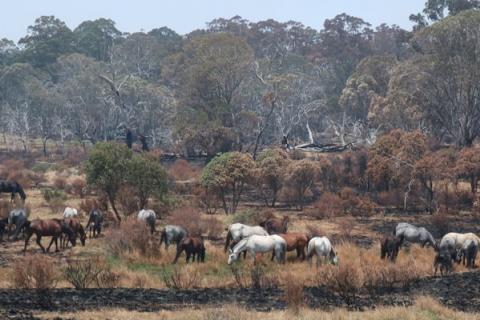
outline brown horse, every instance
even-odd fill
[[[76,238],[79,235],[82,246],[85,246],[86,234],[83,227],[79,221],[77,219],[73,218],[66,218],[68,219],[64,219],[65,224],[74,232]],[[60,236],[60,243],[62,248],[64,248],[68,247],[68,243],[67,238],[63,233]]]
[[[186,237],[178,244],[175,258],[172,264],[175,264],[183,251],[187,252],[186,253],[186,262],[187,264],[192,256],[192,262],[196,261],[195,260],[195,254],[197,257],[197,263],[202,262],[203,264],[205,257],[205,247],[202,238]]]
[[[36,234],[36,241],[44,253],[49,251],[49,250],[54,241],[55,242],[56,252],[58,252],[58,243],[57,241],[61,234],[64,233],[68,236],[69,240],[72,244],[72,246],[76,246],[76,238],[75,234],[67,224],[63,220],[57,219],[51,219],[45,220],[37,219],[32,221],[26,221],[24,227],[25,225],[25,241],[24,252],[26,252],[29,240],[34,233]],[[46,250],[41,244],[41,240],[42,236],[51,236],[52,240]]]
[[[289,217],[285,215],[282,219],[274,218],[269,218],[266,220],[258,224],[262,227],[271,235],[274,234],[286,234],[288,230]]]
[[[287,233],[285,234],[279,234],[279,236],[283,238],[286,241],[287,245],[286,251],[288,252],[296,250],[297,254],[297,259],[301,258],[302,262],[306,259],[305,249],[308,244],[309,240],[310,240],[308,235],[307,237],[307,234],[301,233]],[[272,255],[272,260],[273,262],[274,255]]]
[[[381,244],[381,259],[389,258],[393,263],[395,261],[398,255],[400,247],[403,241],[403,237],[398,237],[390,235],[387,235],[382,239]]]

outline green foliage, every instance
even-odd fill
[[[266,204],[274,207],[277,197],[277,195],[283,186],[286,173],[286,169],[289,163],[288,156],[282,149],[270,149],[261,153],[257,159],[256,182],[258,188],[264,199]]]
[[[127,163],[127,184],[132,187],[138,200],[140,208],[145,208],[148,202],[149,197],[153,195],[158,199],[163,199],[163,198],[167,191],[167,173],[158,160],[146,154],[136,155]]]
[[[225,213],[235,213],[241,196],[247,183],[251,181],[255,164],[250,155],[237,152],[229,152],[216,157],[210,161],[203,171],[201,179],[202,186],[210,191],[217,193],[222,201]]]

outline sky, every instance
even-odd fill
[[[407,29],[412,28],[408,18],[411,13],[417,13],[421,11],[426,0],[233,0],[137,0],[133,1],[121,0],[9,0],[3,1],[0,13],[0,38],[6,38],[17,41],[26,34],[28,26],[33,24],[36,18],[43,15],[54,15],[67,23],[72,30],[83,21],[101,18],[109,18],[115,21],[119,30],[126,32],[148,31],[154,28],[166,26],[181,34],[185,34],[196,29],[203,28],[207,22],[219,17],[228,18],[238,15],[250,21],[258,21],[271,18],[283,22],[294,20],[318,30],[322,29],[324,20],[341,13],[345,13],[362,18],[374,26],[384,23],[395,24]]]

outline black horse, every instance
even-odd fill
[[[15,193],[16,195],[18,193],[22,200],[25,201],[26,197],[26,195],[21,185],[14,181],[12,182],[7,181],[3,180],[0,180],[0,193],[11,193],[11,200],[13,201],[15,197]]]

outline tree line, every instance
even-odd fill
[[[428,0],[423,12],[410,17],[416,24],[412,31],[384,24],[376,27],[361,19],[344,14],[326,20],[322,30],[316,30],[294,21],[282,22],[271,20],[251,22],[237,16],[229,19],[220,18],[207,23],[206,27],[182,36],[165,27],[145,32],[125,33],[117,29],[114,20],[104,19],[83,22],[73,30],[55,16],[44,16],[37,19],[18,43],[5,39],[0,40],[0,129],[6,142],[13,136],[27,151],[31,138],[41,139],[47,155],[47,141],[56,140],[62,148],[69,140],[92,143],[122,138],[127,128],[137,137],[146,137],[150,146],[190,155],[202,153],[212,156],[220,152],[233,151],[252,152],[255,158],[261,146],[279,143],[283,135],[292,140],[305,141],[309,127],[318,142],[328,142],[373,144],[379,135],[394,129],[419,130],[440,142],[468,148],[480,134],[479,80],[479,32],[480,14],[478,1],[458,0]]]

